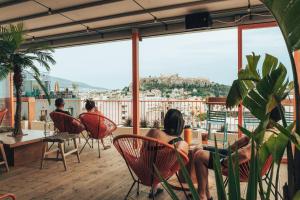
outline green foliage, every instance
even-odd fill
[[[161,122],[158,120],[154,120],[153,123],[152,128],[160,129],[161,127]]]
[[[142,119],[140,122],[140,126],[141,128],[145,128],[149,127],[149,121],[145,119]]]
[[[300,19],[299,15],[300,11],[300,0],[286,0],[282,1],[276,0],[262,0],[262,1],[270,11],[275,18],[280,28],[286,43],[287,49],[289,54],[290,60],[292,67],[295,84],[295,96],[299,98],[299,87],[298,78],[299,74],[297,74],[296,66],[293,55],[293,51],[300,49]],[[298,156],[294,158],[292,151],[290,142],[289,141],[287,146],[288,166],[288,193],[290,200],[296,193],[296,189],[300,190],[299,185],[295,188],[296,187],[295,182],[300,182],[300,178],[295,171],[295,163],[299,163],[300,157]],[[296,115],[297,119],[296,131],[296,135],[300,133],[299,115],[297,111]],[[298,108],[300,103],[298,98],[296,98],[296,105]]]
[[[52,54],[54,52],[51,48],[44,46],[36,46],[25,49],[22,49],[22,46],[25,41],[23,24],[21,23],[16,25],[2,26],[0,28],[0,80],[5,79],[9,73],[14,73],[17,68],[22,72],[26,71],[32,75],[34,79],[38,82],[48,99],[50,104],[49,96],[46,88],[40,79],[40,73],[39,68],[37,64],[45,68],[48,72],[50,69],[50,64],[55,64]]]
[[[281,63],[278,64],[278,59],[272,55],[266,54],[262,66],[262,76],[258,72],[258,64],[261,57],[253,53],[253,55],[248,55],[247,58],[248,63],[245,68],[241,70],[238,74],[238,79],[234,81],[230,89],[226,102],[226,106],[230,108],[238,105],[242,101],[244,106],[248,108],[253,115],[259,119],[263,119],[267,113],[275,107],[277,103],[282,101],[288,94],[293,88],[293,84],[287,80],[287,71],[284,65]]]
[[[191,193],[191,198],[188,199],[193,200],[200,200],[198,193],[191,179],[183,161],[175,145],[174,144],[175,151],[180,167],[180,169],[185,180],[185,181],[188,185],[189,189]],[[179,199],[177,195],[175,193],[172,188],[166,180],[161,176],[159,171],[155,165],[154,166],[155,172],[158,177],[160,180],[163,186],[173,200],[177,200]]]
[[[128,127],[132,127],[132,120],[129,116],[127,119],[126,118],[123,124],[123,126]]]
[[[207,118],[207,113],[206,112],[204,113],[199,113],[197,117],[198,117],[200,121],[205,121]]]
[[[185,83],[179,84],[168,84],[160,82],[154,81],[148,81],[150,82],[145,82],[141,84],[141,90],[144,91],[150,91],[156,89],[161,91],[163,97],[169,97],[171,92],[175,89],[181,89],[181,87],[185,91],[189,93],[189,95],[194,96],[204,97],[211,96],[225,96],[227,95],[229,90],[229,86],[221,84],[215,83],[205,85],[201,84],[189,84]],[[122,90],[126,90],[126,86],[125,88]]]
[[[300,0],[287,0],[283,1],[273,0],[262,0],[264,4],[268,7],[271,12],[276,19],[280,27],[287,44],[288,48],[293,51],[299,49],[300,49],[300,19],[299,15],[300,11]]]

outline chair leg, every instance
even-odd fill
[[[186,192],[186,191],[183,187],[183,185],[181,181],[180,180],[178,173],[177,172],[175,173],[179,183],[180,183],[181,188],[184,193],[185,196],[187,200],[189,199],[189,197]]]
[[[78,163],[80,163],[80,159],[78,146],[76,142],[76,138],[74,138],[73,141],[74,141],[74,145],[75,149],[77,149],[76,153],[78,161]]]
[[[86,145],[89,144],[88,141],[90,139],[86,139],[86,141],[82,148],[81,149],[79,153],[81,154]]]
[[[127,194],[124,199],[127,200],[127,198],[131,192],[133,188],[137,181],[135,179],[129,190]]]
[[[59,159],[59,155],[60,151],[58,150],[57,149],[56,158],[58,161]]]
[[[100,154],[100,141],[98,140],[97,144],[98,142],[98,151],[99,159],[101,157]]]
[[[2,155],[3,160],[6,168],[7,172],[9,172],[9,169],[7,161],[6,155],[3,144],[0,144],[0,152]]]
[[[141,194],[140,193],[139,188],[140,184],[140,180],[138,178],[137,185],[137,195]]]
[[[155,200],[154,193],[154,188],[152,183],[151,190],[152,200]]]
[[[48,143],[46,142],[43,143],[42,153],[42,157],[41,162],[40,169],[43,169],[43,165],[45,160],[46,154],[48,147]]]
[[[63,163],[64,165],[65,171],[67,171],[67,167],[65,155],[64,146],[65,146],[63,142],[61,143],[59,143],[59,147],[62,158]]]

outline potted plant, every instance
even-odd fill
[[[22,119],[21,125],[22,129],[28,129],[29,125],[28,127],[28,120],[26,115],[24,115],[23,114]]]
[[[50,70],[50,64],[55,64],[55,60],[53,58],[53,49],[43,46],[36,46],[25,48],[22,46],[25,42],[25,34],[22,23],[15,25],[1,26],[0,29],[0,80],[7,78],[9,74],[13,74],[13,80],[16,97],[16,106],[14,126],[13,136],[18,136],[23,135],[21,125],[21,100],[22,94],[23,76],[24,72],[30,73],[36,81],[44,92],[50,103],[48,92],[46,88],[42,82],[40,78],[40,72],[39,70],[41,66],[48,71]]]

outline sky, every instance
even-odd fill
[[[178,74],[184,77],[200,77],[207,78],[214,82],[230,85],[237,75],[237,28],[182,34],[168,36],[163,36],[152,38],[144,38],[140,44],[140,77],[157,76],[164,74]],[[54,56],[57,63],[52,68],[50,75],[76,81],[84,82],[90,85],[111,89],[123,88],[124,86],[128,86],[131,81],[131,41],[127,40],[98,44],[56,49]],[[244,55],[254,52],[263,56],[267,53],[277,56],[282,63],[286,65],[290,74],[291,69],[287,52],[283,39],[278,28],[266,28],[264,29],[244,31],[243,38],[243,51]],[[243,59],[245,65],[245,59]]]

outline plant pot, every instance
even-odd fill
[[[21,123],[21,128],[24,129],[29,129],[29,124],[28,120],[22,120]]]

